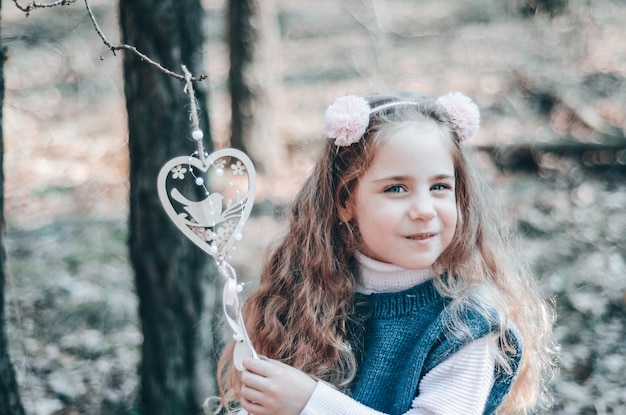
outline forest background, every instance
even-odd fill
[[[561,369],[554,385],[556,414],[626,414],[626,201],[626,139],[626,3],[617,0],[523,1],[331,1],[275,1],[275,36],[265,65],[270,97],[270,130],[280,146],[277,153],[255,154],[263,168],[255,210],[232,262],[243,277],[254,281],[268,245],[285,229],[281,215],[307,171],[318,147],[324,110],[338,95],[393,89],[417,89],[434,96],[458,89],[475,99],[482,112],[482,130],[472,143],[479,149],[478,158],[512,226],[520,232],[519,252],[529,260],[547,296],[555,298],[558,314],[555,340],[562,346]],[[121,58],[107,51],[82,8],[76,5],[24,14],[5,1],[2,11],[2,37],[9,54],[5,66],[4,138],[5,212],[10,277],[5,290],[8,340],[25,408],[28,414],[136,414],[141,333],[128,248],[128,141]],[[204,58],[209,96],[207,107],[216,149],[227,145],[230,134],[230,99],[226,86],[229,68],[224,1],[204,0],[203,5],[208,36]],[[120,37],[116,2],[91,2],[103,29],[111,39]],[[188,140],[188,130],[170,140]],[[189,153],[196,150],[189,140]]]

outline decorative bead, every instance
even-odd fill
[[[204,184],[204,179],[201,177],[196,177],[195,181],[196,185],[201,186]]]
[[[236,292],[241,293],[243,290],[243,284],[240,283],[236,285]]]
[[[203,134],[202,130],[197,129],[192,132],[192,138],[197,141],[199,141],[203,139]]]
[[[234,237],[236,238],[234,239],[239,241],[242,240],[242,234],[240,233],[236,233]]]
[[[216,175],[221,177],[222,175],[223,177],[224,171],[222,168],[217,168],[219,169],[216,169]]]
[[[213,253],[217,253],[218,250],[217,246],[213,245],[210,246],[210,251]]]

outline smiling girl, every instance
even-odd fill
[[[327,141],[314,170],[293,202],[288,233],[265,263],[258,288],[245,303],[243,313],[252,342],[262,359],[245,359],[242,373],[231,366],[233,345],[224,352],[220,374],[222,401],[228,409],[240,404],[241,410],[255,415],[374,414],[465,414],[522,413],[533,408],[544,394],[543,384],[552,367],[553,350],[548,343],[553,321],[551,310],[536,291],[532,277],[516,265],[501,222],[489,204],[483,203],[483,189],[471,168],[462,142],[474,135],[479,128],[479,110],[471,100],[458,92],[434,100],[426,97],[401,95],[349,96],[339,98],[326,112],[324,131]]]

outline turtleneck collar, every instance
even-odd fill
[[[406,269],[393,264],[380,262],[366,256],[361,253],[355,254],[360,267],[360,277],[356,287],[356,291],[363,294],[381,293],[398,292],[403,291],[432,279],[436,275],[431,268],[414,270]]]

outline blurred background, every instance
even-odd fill
[[[554,384],[555,414],[626,414],[626,139],[626,3],[621,0],[451,0],[443,2],[436,0],[275,0],[265,3],[264,16],[269,18],[261,65],[255,79],[267,87],[264,132],[275,146],[271,152],[249,148],[261,168],[257,207],[232,262],[245,278],[255,278],[269,242],[279,237],[284,226],[281,214],[308,170],[319,146],[324,110],[338,95],[410,89],[436,96],[458,89],[473,98],[482,111],[481,131],[468,145],[476,146],[476,157],[512,227],[519,231],[518,252],[530,262],[546,295],[554,298],[558,314],[555,341],[562,346],[561,369]],[[28,18],[7,0],[2,9],[2,34],[8,57],[5,64],[4,141],[5,207],[9,276],[5,289],[9,349],[16,370],[24,405],[28,414],[136,414],[139,378],[137,372],[142,338],[127,243],[129,153],[121,54],[108,52],[81,4],[33,11]],[[204,0],[203,5],[208,36],[204,57],[209,116],[215,149],[229,145],[231,118],[227,81],[230,64],[226,35],[226,1]],[[115,43],[119,38],[117,1],[92,0],[93,11],[107,36]],[[188,130],[170,140],[188,140]]]

